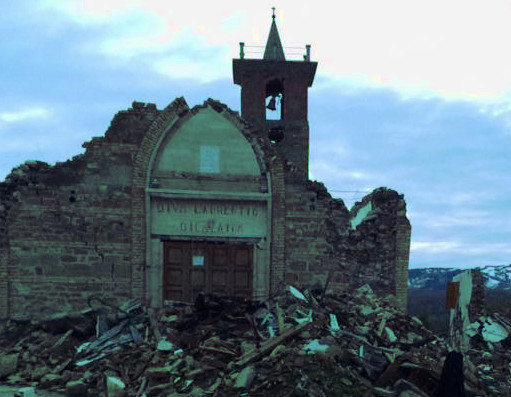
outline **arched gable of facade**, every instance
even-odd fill
[[[243,295],[249,293],[251,297],[262,297],[269,294],[271,237],[272,230],[271,213],[271,180],[267,165],[270,161],[269,154],[262,141],[239,116],[217,101],[209,100],[191,110],[180,97],[166,108],[150,128],[143,140],[134,162],[132,198],[132,296],[144,298],[153,306],[161,306],[164,300],[193,300],[198,291]]]

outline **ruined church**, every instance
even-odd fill
[[[247,59],[241,42],[239,59],[233,59],[233,80],[241,89],[241,115],[212,98],[190,109],[183,98],[177,98],[162,110],[149,103],[133,102],[132,107],[116,114],[105,134],[84,143],[85,152],[55,166],[32,160],[14,169],[0,185],[0,318],[23,314],[86,308],[88,297],[94,294],[118,303],[137,297],[148,307],[163,307],[166,301],[193,302],[200,292],[243,297],[254,300],[266,299],[287,285],[323,288],[328,292],[343,293],[367,283],[379,295],[394,295],[397,306],[405,311],[411,226],[406,216],[406,205],[402,195],[388,188],[378,188],[348,210],[342,200],[333,198],[322,183],[308,180],[309,143],[308,108],[308,90],[313,84],[318,62],[311,61],[310,46],[306,46],[303,61],[286,60],[274,16],[263,59]]]

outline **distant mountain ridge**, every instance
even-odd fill
[[[421,269],[409,269],[408,285],[409,289],[439,290],[445,290],[447,282],[451,281],[454,276],[462,272],[467,269],[449,268],[425,268]],[[493,290],[511,290],[511,264],[507,265],[489,266],[474,268],[482,271],[486,287]]]

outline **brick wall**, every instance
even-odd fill
[[[408,272],[411,237],[411,226],[409,221],[406,217],[405,211],[401,210],[397,215],[396,236],[396,263],[395,267],[396,271],[396,285],[395,294],[398,307],[404,312],[406,311],[407,305]]]
[[[135,103],[130,110],[117,113],[104,137],[97,137],[83,144],[87,151],[64,163],[57,163],[53,168],[42,162],[28,162],[14,169],[0,186],[3,214],[0,210],[0,316],[22,313],[43,313],[50,311],[85,307],[90,294],[99,294],[114,300],[124,300],[131,296],[132,269],[130,251],[132,158],[137,153],[140,140],[159,113],[154,105]]]
[[[55,303],[64,307],[83,306],[86,302],[85,295],[95,292],[108,292],[115,291],[121,296],[129,295],[129,219],[129,205],[130,197],[128,193],[112,189],[107,185],[91,186],[78,176],[75,183],[69,185],[49,186],[45,184],[43,172],[41,180],[29,185],[18,188],[18,202],[11,208],[9,216],[9,248],[10,312],[42,311],[47,307],[54,307]]]
[[[105,135],[84,143],[86,152],[66,162],[50,166],[42,162],[28,162],[12,171],[4,183],[0,183],[0,317],[20,313],[43,313],[47,311],[85,307],[89,296],[96,293],[120,302],[128,297],[145,297],[146,241],[146,190],[152,158],[165,133],[174,131],[195,113],[179,98],[161,112],[153,105],[134,102],[131,109],[116,114]],[[224,105],[209,99],[204,106],[211,106],[231,121],[252,145],[261,169],[270,175],[271,215],[270,291],[276,291],[285,283],[310,286],[324,285],[328,277],[331,291],[342,291],[368,282],[378,294],[396,294],[398,307],[405,308],[410,232],[403,196],[382,187],[366,197],[349,212],[341,200],[333,199],[321,183],[303,180],[303,170],[282,156],[285,151],[270,143],[265,135],[255,127],[249,125]],[[350,223],[369,202],[372,208],[354,229]]]
[[[290,283],[307,284],[325,284],[329,270],[335,270],[335,253],[334,246],[329,243],[326,227],[326,220],[331,217],[330,197],[326,191],[323,192],[311,183],[303,184],[296,183],[286,185],[286,212],[285,216],[286,224],[285,235],[286,269],[286,281]]]
[[[396,305],[404,311],[406,307],[406,296],[410,235],[410,225],[406,217],[406,204],[403,197],[393,190],[385,188],[378,188],[367,196],[350,211],[351,219],[356,216],[359,210],[370,203],[372,208],[355,228],[350,224],[347,249],[351,264],[354,268],[353,280],[354,286],[368,283],[375,291],[381,295],[391,294],[396,296]]]
[[[8,288],[9,288],[8,281],[8,258],[9,254],[8,233],[6,222],[6,212],[3,205],[0,204],[1,208],[0,209],[0,318],[5,318],[8,313],[8,295],[9,297]]]
[[[270,283],[270,290],[275,291],[282,286],[285,280],[285,227],[286,201],[283,164],[281,159],[275,156],[270,166],[271,174],[272,198],[271,204],[272,208],[271,246]]]
[[[403,196],[392,190],[385,188],[376,189],[348,211],[342,201],[333,199],[321,183],[309,181],[305,183],[286,184],[285,241],[285,282],[310,287],[324,286],[328,277],[330,292],[342,292],[368,283],[379,296],[394,295],[396,299],[396,305],[404,311],[406,306],[408,267],[411,227],[406,217],[406,206]],[[353,228],[351,221],[356,217],[359,210],[371,203],[371,210]]]

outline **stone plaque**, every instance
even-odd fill
[[[207,173],[220,173],[220,151],[219,147],[213,146],[204,146],[206,145],[200,147],[200,172]]]
[[[231,237],[264,237],[266,233],[267,212],[265,202],[253,201],[254,202],[225,200],[191,200],[175,199],[153,198],[151,204],[152,234],[187,236],[208,236]]]

